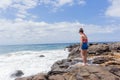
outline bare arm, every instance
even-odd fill
[[[80,38],[81,42],[80,40],[80,47],[82,45],[83,41],[83,36],[81,36]]]

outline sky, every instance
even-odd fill
[[[105,42],[112,41],[120,41],[120,0],[1,0],[0,3],[0,45],[21,44],[36,44],[57,43],[63,43],[80,42],[80,36],[78,32],[81,27],[83,28],[85,33],[87,34],[90,43],[91,42],[102,42],[107,41]]]

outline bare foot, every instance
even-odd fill
[[[82,64],[85,66],[88,66],[88,64],[86,63]]]

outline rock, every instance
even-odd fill
[[[68,73],[60,74],[60,77],[61,75],[64,76],[65,79],[62,80],[117,80],[118,79],[119,80],[120,78],[120,77],[116,76],[115,75],[110,73],[108,70],[104,69],[104,67],[100,66],[91,65],[87,66],[78,65],[76,66],[77,65],[73,66],[72,70],[70,69],[72,71],[66,72]],[[58,75],[59,75],[59,74],[55,74]]]
[[[99,55],[109,53],[107,52],[111,52],[111,51],[108,44],[102,44],[94,43],[92,44],[93,43],[89,44],[88,53],[89,54]],[[69,59],[72,59],[81,57],[80,50],[80,45],[74,45],[67,48],[71,49],[69,50],[70,54],[68,56]]]
[[[120,68],[111,68],[110,72],[120,77]]]
[[[89,77],[91,78],[89,79],[96,80],[100,80],[99,77],[98,78],[95,74],[91,74]]]
[[[76,64],[68,68],[67,69],[65,73],[60,73],[52,74],[49,76],[50,80],[58,80],[56,79],[60,80],[58,79],[65,80],[114,80],[118,79],[119,80],[120,78],[120,77],[113,74],[110,73],[112,72],[110,72],[102,66],[97,65],[99,66],[94,65],[84,66],[83,66],[80,64],[76,65]]]
[[[11,75],[11,77],[20,77],[25,74],[21,71],[23,70],[17,70],[16,72]]]
[[[65,48],[69,51],[67,52],[71,52],[73,47],[72,45],[68,46]]]
[[[75,58],[77,59],[64,59],[56,62],[52,65],[51,70],[52,71],[56,71],[65,72],[68,68],[69,67],[72,65],[73,65],[79,62],[82,62],[82,60],[80,59]]]
[[[14,80],[32,80],[33,78],[33,76],[31,76],[27,77],[17,78]]]
[[[63,60],[55,62],[52,66],[51,69],[51,71],[60,71],[64,72],[71,64],[72,60],[68,59],[63,59]]]
[[[89,43],[89,46],[96,45],[98,45],[98,43]]]
[[[96,57],[92,59],[92,63],[95,64],[100,64],[110,61],[114,61],[113,57],[103,56],[98,56],[100,57]]]
[[[79,46],[77,47],[72,49],[69,55],[68,54],[68,59],[80,58],[81,57],[80,52],[80,47]]]
[[[108,44],[110,49],[113,50],[120,50],[120,42],[118,42],[114,43]]]
[[[113,52],[120,52],[120,42],[116,42],[116,43],[107,44],[109,45],[109,49]]]
[[[96,55],[103,54],[105,52],[110,52],[109,47],[108,45],[104,44],[99,44],[97,45],[93,45],[89,47],[88,52],[90,54],[98,54]]]
[[[46,57],[44,55],[40,55],[39,57]]]
[[[114,53],[115,52],[120,52],[120,42],[115,42],[117,43],[99,43],[101,44],[95,43],[90,43],[89,46],[88,50],[88,54],[101,55],[106,55],[110,53],[110,52]],[[80,57],[80,45],[78,44],[74,45],[73,45],[66,47],[69,48],[70,55],[69,53],[68,57],[70,59],[76,58]]]
[[[118,77],[120,77],[120,65],[108,65],[110,66],[106,66],[105,69],[109,71],[111,73]],[[119,80],[119,79],[118,78],[118,80]]]
[[[49,77],[49,80],[65,80],[63,76],[61,75],[53,75]]]
[[[105,66],[114,65],[120,65],[120,61],[109,61],[104,64]]]
[[[47,75],[45,74],[42,73],[35,75],[32,80],[47,80]]]
[[[66,47],[70,53],[74,48],[75,48],[81,45],[79,44],[73,44],[75,45],[71,45]]]
[[[77,73],[75,77],[76,77],[76,80],[83,80],[83,78],[80,73]]]

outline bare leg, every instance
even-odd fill
[[[81,50],[81,54],[83,61],[84,65],[86,65],[87,59],[87,50]]]
[[[86,66],[87,60],[87,50],[84,50],[84,62]]]

